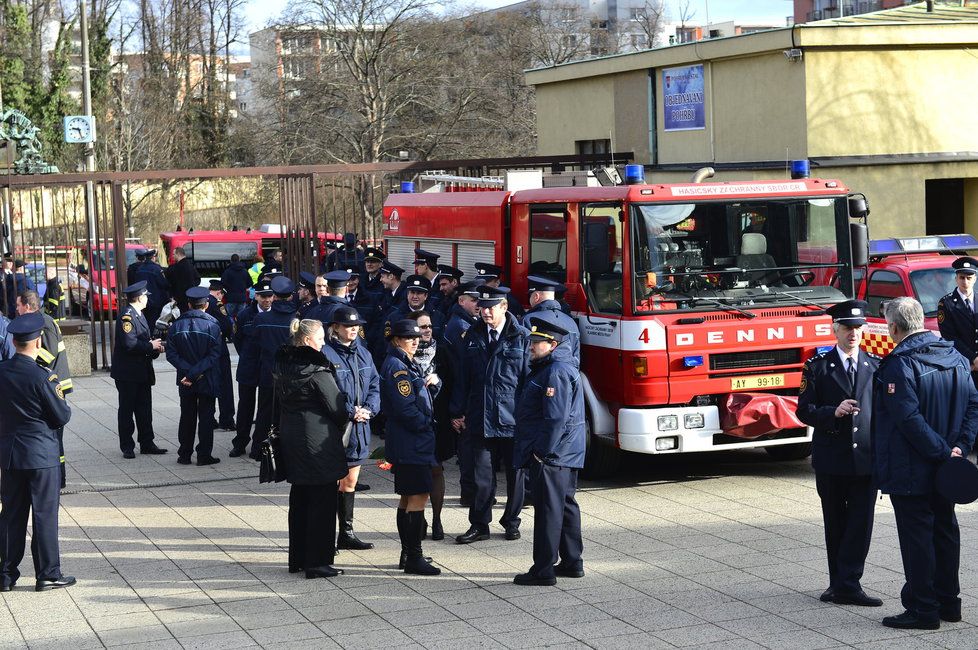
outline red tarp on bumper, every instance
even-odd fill
[[[802,428],[806,426],[796,417],[797,397],[757,393],[742,392],[729,394],[721,423],[725,433],[747,439],[752,439],[784,429]]]

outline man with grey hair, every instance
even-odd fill
[[[938,629],[941,621],[955,622],[962,620],[959,592],[960,535],[953,504],[935,490],[935,477],[939,466],[950,457],[967,456],[974,444],[978,422],[978,394],[971,380],[970,363],[947,341],[924,329],[924,314],[920,302],[906,296],[889,302],[884,313],[890,335],[897,345],[881,363],[874,380],[873,422],[874,476],[881,491],[890,495],[895,514],[906,581],[900,596],[906,612],[882,619],[885,626],[903,629]]]

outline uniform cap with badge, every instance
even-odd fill
[[[14,319],[8,326],[7,330],[15,342],[25,343],[40,338],[43,329],[45,324],[44,318],[40,312],[34,312],[21,315]]]
[[[381,250],[375,247],[367,247],[364,251],[364,261],[375,262],[383,262],[386,256]]]
[[[422,336],[420,328],[415,320],[407,319],[402,319],[391,324],[390,333],[390,337],[409,338],[419,338]]]
[[[478,298],[480,287],[484,285],[484,280],[474,280],[461,284],[458,291],[462,294],[477,298]]]
[[[351,279],[355,277],[358,278],[360,274],[358,269],[355,267],[350,267],[352,268],[347,268],[346,271],[350,276]]]
[[[265,296],[273,295],[274,293],[269,280],[265,279],[265,280],[260,281],[255,290],[256,295]]]
[[[294,290],[294,283],[288,278],[283,276],[272,278],[270,285],[272,291],[276,296],[283,297],[290,297]]]
[[[508,287],[495,287],[484,285],[479,287],[478,304],[479,308],[486,308],[496,306],[506,299],[510,291]]]
[[[341,288],[347,285],[352,275],[347,270],[335,270],[328,273],[326,273],[324,277],[327,283],[330,288]]]
[[[437,269],[438,264],[439,254],[432,253],[420,248],[415,249],[415,255],[414,264],[424,264],[433,269]]]
[[[200,286],[197,286],[186,289],[186,297],[189,301],[198,302],[207,300],[210,296],[208,288]]]
[[[464,274],[460,269],[459,269],[450,265],[439,264],[437,268],[439,276],[449,277],[459,281]]]
[[[389,260],[384,260],[383,264],[381,268],[381,272],[393,275],[397,277],[397,278],[401,278],[405,271],[404,269],[398,266]]]
[[[330,323],[340,324],[345,326],[364,325],[367,323],[360,316],[358,312],[355,308],[347,306],[337,306],[332,312]]]
[[[529,275],[527,279],[528,283],[528,292],[531,293],[538,291],[558,292],[562,290],[566,290],[562,283],[544,276]]]
[[[431,282],[426,278],[420,275],[410,275],[405,281],[406,286],[408,291],[415,291],[429,293],[431,289]]]
[[[565,336],[569,335],[569,331],[555,324],[540,318],[531,317],[530,320],[531,329],[529,337],[531,341],[552,341],[556,343],[562,342]]]
[[[866,318],[869,306],[867,302],[860,300],[849,300],[832,306],[826,310],[826,314],[832,317],[834,323],[854,327],[865,325],[867,321]]]
[[[978,259],[971,257],[966,256],[955,259],[952,263],[952,267],[957,274],[972,275],[978,274]]]
[[[478,276],[484,280],[490,280],[500,278],[502,271],[502,267],[494,264],[483,262],[476,262],[473,267],[477,270]]]
[[[209,291],[224,291],[224,287],[223,282],[219,279],[211,279],[209,282]]]
[[[313,292],[315,288],[316,276],[308,271],[301,271],[299,275],[299,280],[297,284],[298,287],[306,289]]]
[[[147,288],[147,283],[144,279],[143,281],[136,282],[126,287],[123,291],[127,298],[127,299],[131,301],[143,295],[149,295]]]

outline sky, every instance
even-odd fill
[[[739,23],[768,23],[785,25],[785,18],[793,13],[791,0],[691,0],[690,9],[695,11],[691,22],[698,23],[705,23],[708,15],[711,23],[733,20]],[[250,24],[248,31],[252,32],[262,28],[281,13],[284,3],[261,0],[248,0],[247,16]],[[472,0],[471,4],[488,8],[495,8],[513,4],[515,0]],[[666,8],[673,8],[673,19],[678,22],[675,9],[679,4],[679,0],[666,0]]]

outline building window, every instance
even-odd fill
[[[529,274],[534,275],[541,275],[560,282],[566,282],[566,261],[567,227],[565,206],[532,206],[530,212],[530,257]]]
[[[581,140],[575,142],[576,153],[580,155],[597,154],[605,154],[609,153],[611,148],[610,139],[600,139],[596,140]]]
[[[248,110],[247,109],[247,103],[243,102],[239,102],[239,110],[243,112]]]

